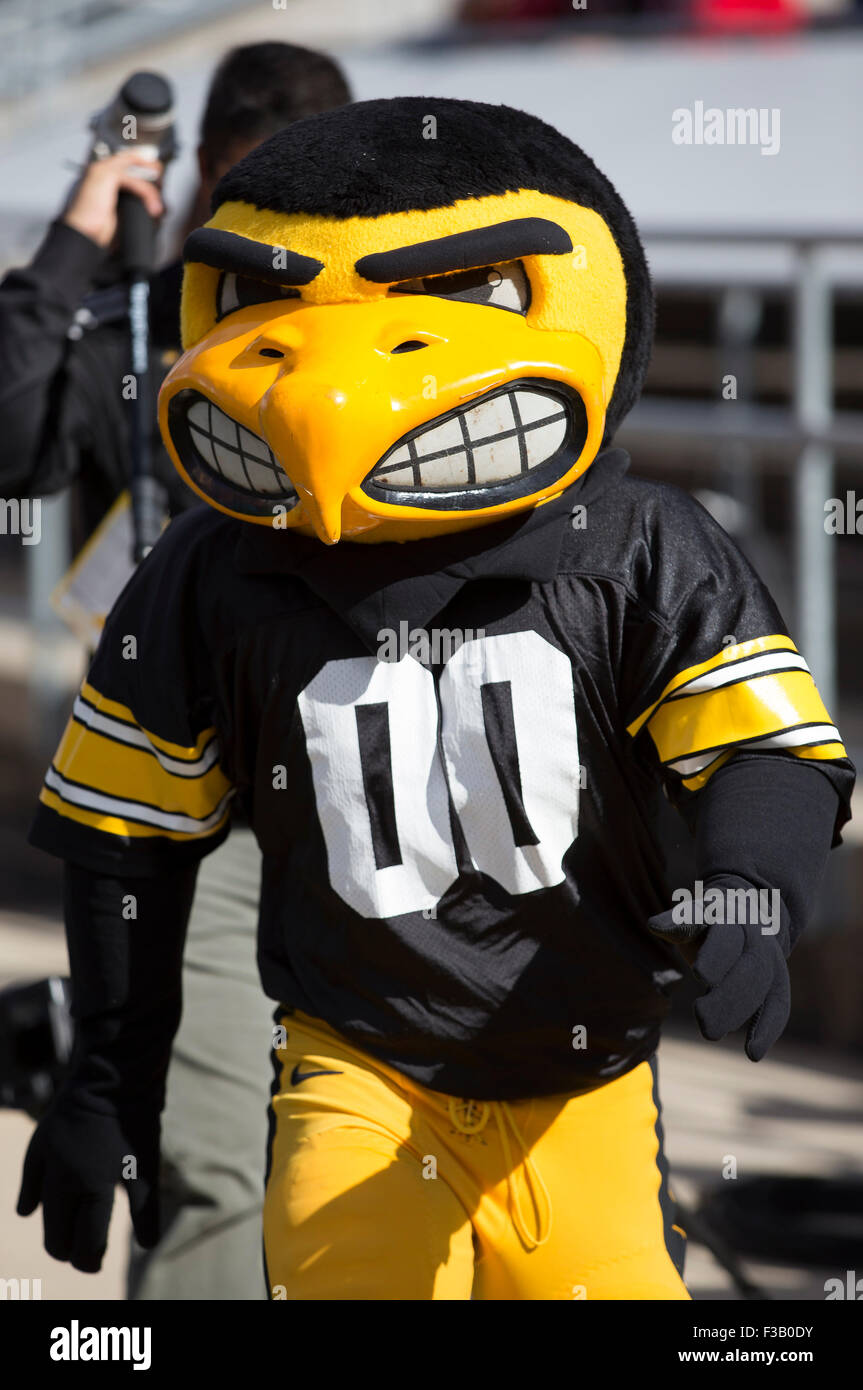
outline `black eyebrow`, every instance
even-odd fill
[[[519,218],[362,257],[354,268],[364,278],[375,283],[388,283],[474,268],[536,254],[565,254],[574,250],[567,232],[555,222],[541,218]]]
[[[200,228],[191,233],[184,243],[183,260],[200,263],[222,270],[248,275],[253,278],[278,285],[297,286],[309,284],[323,268],[323,263],[315,259],[284,248],[259,242],[231,232],[210,228]]]

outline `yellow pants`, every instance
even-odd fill
[[[649,1061],[588,1095],[551,1097],[512,1103],[463,1100],[428,1089],[352,1047],[324,1024],[297,1013],[285,1017],[286,1045],[278,1051],[280,1077],[272,1103],[270,1165],[264,1211],[265,1251],[271,1297],[292,1300],[686,1300],[689,1296],[681,1277],[684,1234],[672,1221],[652,1067]]]

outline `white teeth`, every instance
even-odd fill
[[[449,448],[464,448],[464,436],[458,419],[453,418],[445,421],[437,427],[425,431],[414,440],[416,451],[419,456]],[[511,417],[507,422],[511,424]],[[470,412],[474,414],[479,412]]]
[[[203,460],[218,474],[239,490],[249,493],[284,498],[296,498],[296,493],[265,441],[235,421],[213,404],[203,399],[197,399],[188,409],[186,418],[195,448]]]
[[[191,432],[197,450],[211,467],[217,468],[212,443],[209,436],[194,428]]]
[[[238,427],[232,419],[218,409],[213,409],[211,413],[211,431],[215,438],[222,440],[233,445],[236,445]]]
[[[220,472],[233,481],[245,479],[239,457],[236,452],[218,443],[214,446],[217,465]]]
[[[497,395],[466,412],[464,419],[470,437],[474,440],[487,440],[506,431],[512,431],[516,422],[514,416],[511,402],[518,399],[520,393],[514,392]],[[552,407],[546,398],[546,414],[551,413]]]
[[[506,438],[498,442],[482,446],[473,450],[474,470],[477,483],[489,483],[508,477],[520,475],[521,469],[521,460],[518,439]]]
[[[562,449],[567,436],[568,413],[560,399],[545,391],[522,388],[493,396],[458,416],[431,425],[388,455],[373,476],[379,485],[395,489],[466,488],[514,480],[549,460]],[[195,450],[209,467],[238,490],[266,497],[296,498],[296,493],[265,441],[202,397],[191,404],[186,416]]]
[[[284,495],[285,491],[284,485],[269,467],[252,459],[247,456],[245,466],[254,491],[267,495]]]
[[[519,414],[523,423],[530,423],[547,418],[550,413],[549,407],[551,403],[548,397],[538,392],[528,391],[517,391],[515,395]]]
[[[428,427],[388,455],[373,475],[380,486],[403,489],[468,487],[512,480],[552,458],[562,447],[567,437],[568,413],[560,400],[541,390],[519,389],[494,396],[460,415]]]
[[[253,458],[266,462],[271,456],[270,450],[264,441],[242,426],[238,428],[240,443],[245,454]]]
[[[554,455],[562,447],[566,434],[566,419],[559,419],[526,433],[528,465],[532,468],[543,462]]]
[[[209,403],[202,399],[197,399],[189,408],[187,412],[187,419],[189,423],[206,432],[208,429],[208,412],[210,408]]]
[[[391,473],[387,473],[385,479],[382,479],[386,485],[396,487],[410,487],[415,486],[413,470],[409,466],[408,468],[398,469]]]

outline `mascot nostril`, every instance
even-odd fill
[[[428,346],[428,344],[417,340],[406,340],[393,347],[391,351],[393,355],[420,350]]]

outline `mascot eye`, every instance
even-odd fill
[[[300,291],[293,287],[275,285],[233,272],[223,272],[219,281],[216,298],[217,321],[236,310],[257,304],[271,302],[281,299],[295,299],[300,297]]]
[[[530,304],[530,284],[522,263],[518,260],[502,264],[406,281],[392,286],[391,293],[422,294],[477,303],[525,314]]]

